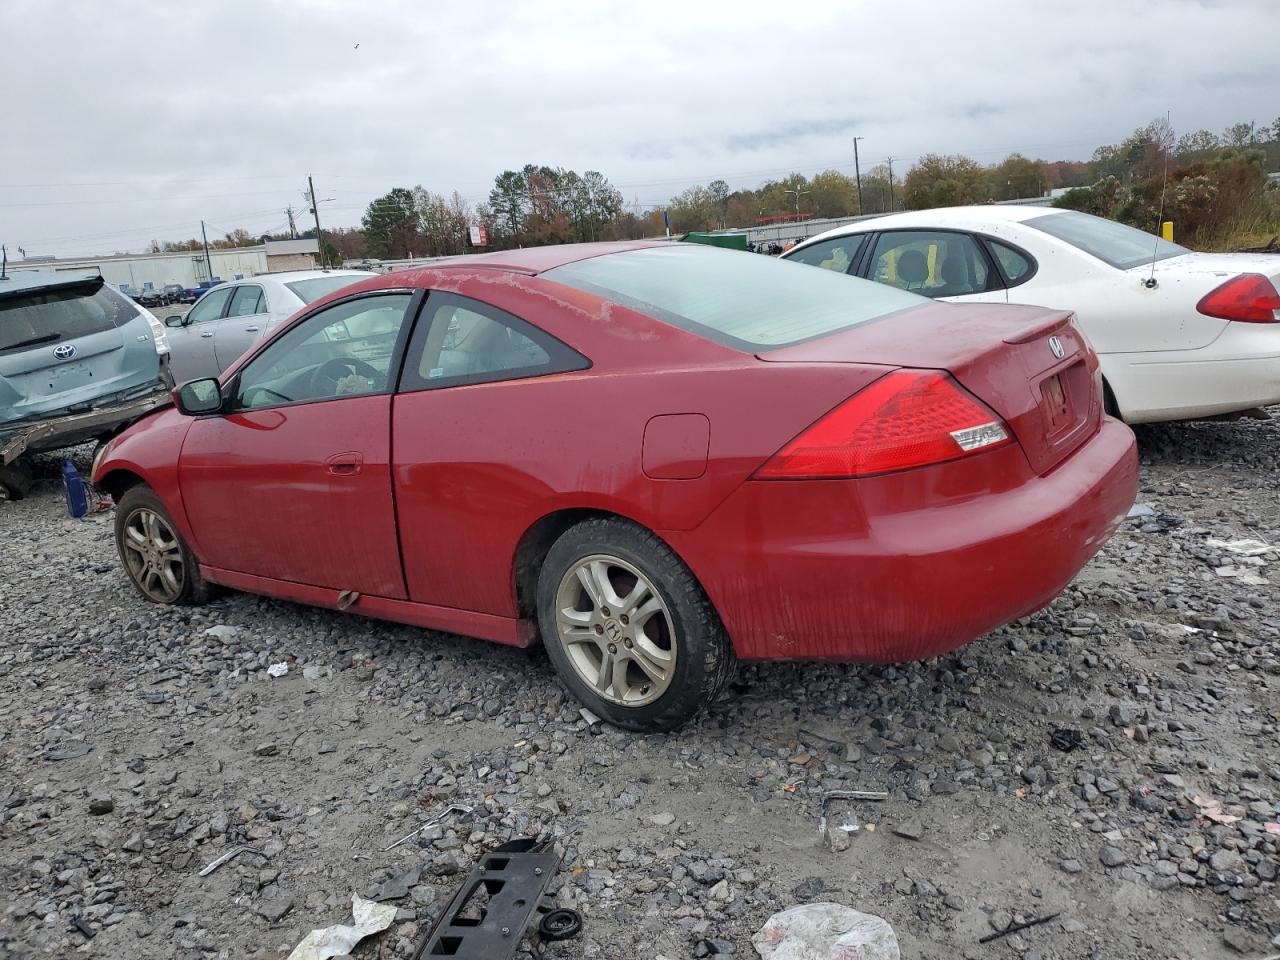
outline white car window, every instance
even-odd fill
[[[948,231],[887,231],[877,238],[868,278],[878,282],[933,298],[980,293],[988,289],[989,269],[986,260],[974,238],[970,234]]]

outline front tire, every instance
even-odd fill
[[[16,501],[24,499],[33,487],[34,483],[34,473],[31,461],[28,457],[22,456],[7,465],[0,465],[0,492],[8,499]]]
[[[160,498],[147,486],[139,485],[128,489],[118,501],[115,522],[115,537],[122,564],[134,588],[148,601],[165,605],[201,605],[210,598],[210,586],[200,575],[197,560],[180,536]]]
[[[537,594],[538,620],[545,647],[563,682],[591,710],[617,726],[636,731],[668,731],[683,725],[714,701],[731,678],[735,662],[729,640],[716,611],[691,572],[663,541],[643,528],[621,519],[588,519],[568,530],[551,546],[539,576]]]

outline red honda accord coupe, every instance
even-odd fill
[[[111,441],[95,463],[94,480],[117,500],[116,537],[125,570],[145,599],[168,604],[201,602],[213,584],[526,647],[540,637],[565,684],[590,708],[623,728],[670,729],[692,717],[724,687],[736,659],[913,660],[947,651],[1050,602],[1125,517],[1136,493],[1136,445],[1128,427],[1103,415],[1097,360],[1068,313],[1031,307],[940,304],[879,284],[751,254],[683,244],[583,244],[469,257],[364,281],[314,303],[214,380],[191,381],[175,391],[176,407],[157,412]]]

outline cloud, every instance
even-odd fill
[[[1014,151],[1048,159],[1082,158],[1169,110],[1179,132],[1245,120],[1272,121],[1276,107],[1264,65],[1273,62],[1280,8],[1267,0],[1231,3],[1154,0],[1139,5],[1080,0],[1069,9],[998,0],[976,8],[929,0],[908,5],[876,0],[800,9],[771,0],[692,4],[688,0],[451,4],[391,0],[358,6],[336,0],[241,0],[191,5],[162,0],[117,0],[108,7],[85,0],[6,0],[0,7],[0,60],[7,89],[0,148],[0,241],[41,253],[106,252],[197,234],[201,218],[224,229],[272,230],[314,173],[327,225],[357,224],[366,203],[395,186],[422,186],[481,202],[498,172],[531,162],[602,171],[631,200],[659,204],[690,185],[721,177],[737,188],[794,171],[852,170],[851,136],[859,135],[864,168],[889,157],[963,153],[989,163]]]

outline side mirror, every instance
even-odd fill
[[[215,413],[221,409],[223,403],[219,382],[213,378],[206,378],[187,382],[177,389],[174,394],[176,404],[180,413],[189,416],[197,416]]]
[[[172,315],[164,319],[164,326],[171,328],[178,328],[184,326],[185,320],[184,316]]]

